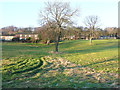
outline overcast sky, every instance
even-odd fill
[[[23,27],[38,27],[39,25],[39,14],[38,16],[40,9],[41,11],[43,7],[44,9],[44,1],[42,0],[0,0],[0,28],[7,26],[14,25],[12,26]],[[79,17],[77,17],[76,16],[75,21],[77,25],[78,26],[85,26],[83,22],[86,16],[93,15],[97,15],[100,19],[101,28],[110,27],[118,27],[118,1],[120,0],[63,0],[69,2],[70,2],[71,9],[72,8],[78,8],[80,11]],[[54,0],[50,0],[52,1]]]

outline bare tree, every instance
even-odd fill
[[[59,2],[49,2],[45,3],[46,6],[42,12],[40,12],[40,19],[42,22],[42,24],[47,24],[49,26],[49,30],[51,30],[55,33],[53,33],[55,44],[55,51],[58,52],[58,48],[59,42],[62,32],[63,28],[61,27],[66,26],[67,26],[67,25],[72,23],[72,22],[71,18],[75,15],[77,15],[75,14],[79,11],[77,9],[73,11],[74,10],[71,10],[69,3]]]
[[[84,22],[87,27],[88,27],[89,33],[90,44],[92,44],[92,40],[95,33],[95,29],[98,28],[98,24],[99,20],[98,21],[98,16],[88,16],[86,17]]]

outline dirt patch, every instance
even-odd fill
[[[49,56],[45,56],[47,57],[44,57],[46,61],[48,64],[44,69],[48,72],[44,73],[44,74],[54,76],[59,74],[57,73],[61,73],[65,75],[66,76],[74,77],[73,78],[73,80],[77,78],[79,78],[75,81],[79,80],[77,81],[86,80],[89,82],[94,83],[105,83],[109,85],[107,86],[118,87],[117,82],[118,81],[112,78],[117,78],[117,75],[116,74],[114,75],[110,73],[103,72],[103,71],[99,73],[95,71],[95,70],[88,67],[83,67],[80,65],[75,64],[61,58],[52,58]],[[107,80],[106,78],[105,76],[107,76]]]

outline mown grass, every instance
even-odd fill
[[[55,46],[54,45],[54,44],[47,45],[43,44],[23,43],[2,43],[2,50],[3,66],[7,71],[12,70],[16,72],[15,73],[14,75],[6,76],[6,72],[4,69],[3,72],[3,87],[28,87],[32,85],[32,87],[55,87],[60,88],[60,86],[73,88],[74,87],[87,87],[91,88],[92,87],[99,87],[97,88],[104,87],[109,87],[105,84],[107,83],[91,83],[90,84],[89,79],[84,81],[84,80],[79,82],[81,83],[76,83],[77,81],[77,77],[75,77],[75,79],[74,83],[69,81],[68,79],[73,77],[66,76],[62,74],[58,74],[57,76],[53,77],[51,76],[47,78],[47,77],[42,78],[41,73],[42,72],[40,68],[38,67],[37,67],[33,70],[34,69],[29,70],[30,69],[27,60],[30,62],[30,58],[31,58],[31,62],[32,64],[32,59],[36,58],[40,58],[46,56],[50,56],[56,58],[56,57],[60,57],[73,63],[81,65],[83,67],[88,67],[93,69],[97,72],[100,73],[102,72],[114,74],[118,73],[118,40],[114,40],[110,39],[112,40],[93,40],[93,44],[91,45],[90,46],[89,41],[85,40],[78,40],[64,41],[60,43],[59,48],[59,52],[61,52],[57,54],[53,53],[50,53],[50,51],[53,51]],[[15,81],[12,82],[12,84],[7,81],[11,79]],[[19,60],[18,56],[19,57],[23,57],[27,59],[25,59]],[[27,81],[32,82],[28,84],[24,82]],[[23,63],[27,64],[28,65],[24,67]],[[21,70],[20,73],[16,73],[17,71]],[[106,79],[110,76],[102,76],[105,77]],[[31,77],[41,77],[39,78],[33,78]],[[39,85],[39,82],[44,84]],[[115,79],[117,79],[113,77],[113,81]],[[11,66],[16,66],[14,67],[9,67]],[[23,68],[23,70],[18,67]],[[28,67],[28,70],[26,69],[24,69]],[[57,84],[57,83],[60,85],[59,87]],[[46,83],[49,82],[50,80],[50,83]],[[36,64],[35,64],[36,66],[38,65]],[[18,77],[19,79],[16,78]]]
[[[69,45],[69,42],[67,46],[66,44],[66,47],[69,47],[69,48],[64,48],[63,54],[60,55],[60,56],[77,64],[79,64],[85,67],[88,67],[86,66],[93,68],[98,71],[102,71],[101,70],[108,72],[117,72],[118,70],[118,44],[118,40],[95,40],[93,43],[93,45],[89,45],[88,41],[84,41],[78,42],[80,41],[75,41],[75,42],[71,44],[73,45]],[[62,47],[60,48],[64,47],[64,45],[59,46]],[[69,46],[73,46],[71,47],[70,48]]]

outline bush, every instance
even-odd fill
[[[16,42],[20,41],[19,37],[15,37],[11,40],[15,42]]]

